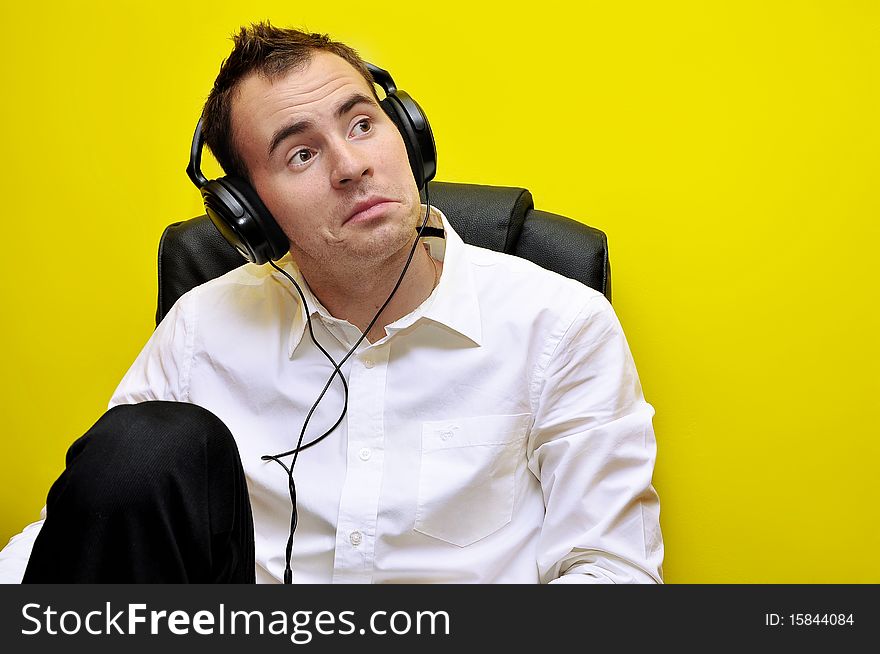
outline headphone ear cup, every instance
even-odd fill
[[[259,265],[281,258],[289,249],[289,241],[258,195],[247,181],[239,177],[227,176],[209,182],[200,188],[208,216],[226,240],[241,253],[245,259]]]
[[[407,151],[411,168],[418,188],[422,190],[427,182],[431,180],[436,173],[436,147],[432,131],[426,116],[417,103],[405,92],[398,90],[381,101],[380,105],[396,126],[402,135]]]

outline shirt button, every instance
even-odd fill
[[[368,358],[363,361],[364,367],[368,369],[372,369],[373,368],[375,364],[373,360],[369,358]]]
[[[363,461],[368,461],[371,456],[371,450],[368,448],[362,448],[359,453],[359,458]]]
[[[362,541],[362,536],[361,532],[357,531],[353,531],[350,535],[350,541],[353,546],[356,547],[360,545]]]

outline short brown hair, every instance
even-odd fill
[[[230,54],[223,62],[205,104],[202,115],[205,141],[226,174],[248,179],[248,172],[245,164],[234,146],[231,122],[232,98],[238,83],[254,72],[269,78],[275,78],[297,67],[306,65],[315,51],[324,51],[337,55],[353,66],[365,79],[378,103],[372,77],[363,60],[354,49],[344,44],[333,41],[327,35],[274,27],[267,21],[253,24],[248,28],[242,27],[238,33],[231,35],[235,46]]]

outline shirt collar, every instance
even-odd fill
[[[431,256],[444,264],[438,285],[427,299],[413,311],[386,327],[389,336],[408,327],[420,320],[430,320],[459,334],[477,346],[481,345],[482,335],[480,310],[467,250],[464,243],[440,210],[432,206],[427,225],[443,229],[444,237],[425,237],[421,240],[429,245]],[[350,325],[345,321],[334,317],[315,297],[289,253],[277,262],[299,285],[306,300],[311,317],[322,319],[327,324]],[[300,308],[294,315],[291,325],[288,348],[288,353],[291,358],[304,335],[306,327],[306,314],[298,293],[281,273],[272,269],[271,274],[287,286]]]
[[[438,285],[431,297],[427,301],[423,316],[458,333],[478,346],[482,343],[481,313],[467,249],[461,238],[454,230],[443,213],[432,206],[431,218],[437,220],[435,226],[442,227],[446,238],[432,237],[422,239],[429,244],[431,255],[436,259],[443,262],[443,269]],[[429,226],[433,222],[429,219]]]

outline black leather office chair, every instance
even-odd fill
[[[523,257],[543,267],[579,281],[601,292],[611,301],[610,268],[606,236],[603,232],[568,218],[534,209],[532,196],[527,189],[439,182],[429,182],[431,204],[442,210],[455,230],[467,243]],[[168,225],[161,238],[159,248],[159,289],[156,319],[158,324],[178,298],[193,287],[219,276],[245,263],[240,254],[224,240],[204,214],[200,217]]]

